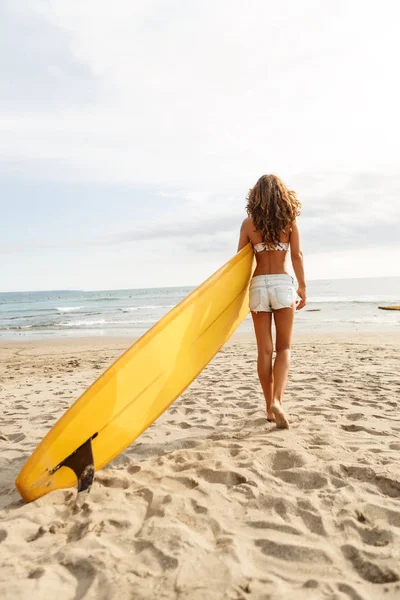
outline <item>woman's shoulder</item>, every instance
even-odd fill
[[[241,228],[243,229],[241,230],[249,230],[254,226],[252,217],[250,215],[243,220]]]

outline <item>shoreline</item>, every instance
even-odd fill
[[[58,337],[18,340],[12,339],[8,340],[0,339],[0,349],[9,348],[59,346],[68,349],[76,347],[89,349],[102,348],[107,345],[119,346],[128,348],[143,336],[132,337],[128,336],[113,336],[90,336]],[[331,343],[378,343],[382,345],[400,344],[400,332],[388,331],[383,332],[373,331],[345,331],[307,332],[293,330],[292,346],[310,343],[318,343],[322,344]],[[249,344],[256,344],[254,332],[235,332],[223,347],[234,343]]]

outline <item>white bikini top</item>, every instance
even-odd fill
[[[272,244],[268,244],[263,242],[257,244],[253,244],[253,248],[255,253],[266,251],[284,251],[284,252],[288,251],[289,247],[289,242],[280,242],[276,245]]]

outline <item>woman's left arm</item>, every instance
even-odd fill
[[[247,231],[248,231],[247,223],[247,219],[245,219],[241,225],[240,234],[237,253],[238,252],[244,248],[250,241]]]

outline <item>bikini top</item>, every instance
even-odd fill
[[[280,242],[277,244],[269,244],[262,242],[257,244],[253,244],[253,248],[255,253],[266,251],[284,251],[284,252],[288,251],[289,247],[289,242]]]

